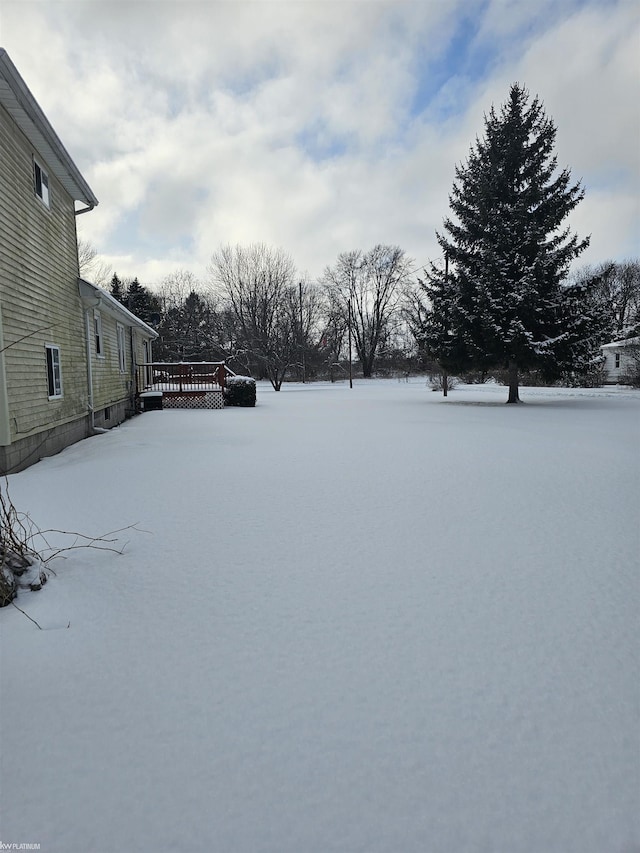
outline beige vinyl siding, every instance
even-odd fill
[[[134,360],[136,366],[145,363],[146,359],[144,347],[144,341],[148,340],[149,357],[149,361],[152,361],[153,357],[152,348],[152,340],[146,336],[140,331],[134,331],[134,344],[133,342],[134,350]]]
[[[130,329],[125,327],[125,361],[126,371],[123,375],[120,371],[118,352],[117,327],[117,320],[107,312],[101,310],[103,351],[104,357],[96,357],[95,338],[93,332],[93,325],[91,322],[91,346],[94,404],[94,410],[101,409],[127,399],[131,396],[132,386]],[[89,318],[93,320],[92,311]]]
[[[88,404],[83,312],[77,287],[78,269],[74,202],[49,171],[50,207],[45,206],[34,192],[33,161],[34,153],[45,171],[48,165],[33,149],[4,109],[0,106],[0,147],[3,153],[0,163],[0,291],[5,349],[5,371],[12,441],[82,416],[86,413]],[[45,344],[54,344],[60,348],[63,394],[60,400],[48,400]]]
[[[8,405],[7,388],[5,378],[5,367],[2,306],[1,300],[0,302],[0,448],[10,444],[9,409]]]

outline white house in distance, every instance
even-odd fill
[[[610,384],[624,382],[626,377],[639,370],[638,359],[640,352],[640,337],[634,337],[623,340],[612,342],[601,347],[605,360],[604,366],[605,372],[605,381]]]
[[[101,289],[79,279],[76,217],[92,210],[99,203],[7,54],[0,47],[0,474],[16,472],[93,433],[96,427],[114,426],[134,411],[136,364],[151,361],[151,341],[158,335]]]

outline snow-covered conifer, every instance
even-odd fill
[[[565,225],[566,218],[585,195],[581,183],[572,183],[569,169],[558,170],[553,151],[557,129],[536,96],[530,103],[527,89],[515,83],[499,113],[492,107],[485,119],[485,135],[471,149],[466,163],[458,166],[450,200],[451,216],[444,220],[444,231],[436,236],[452,267],[446,281],[431,281],[439,292],[433,308],[438,310],[438,301],[447,307],[445,356],[454,355],[459,367],[504,367],[509,369],[509,402],[518,402],[518,370],[535,368],[552,375],[568,365],[559,363],[571,358],[573,340],[586,332],[583,324],[573,322],[570,309],[576,311],[577,296],[575,291],[568,301],[563,284],[572,261],[588,246],[588,238],[581,240]]]

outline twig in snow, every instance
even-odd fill
[[[11,603],[13,607],[14,607],[36,625],[38,629],[43,630],[41,625],[25,611],[12,601]]]

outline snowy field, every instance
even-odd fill
[[[462,386],[445,400],[417,380],[347,384],[288,385],[278,394],[260,384],[256,409],[150,412],[9,478],[12,497],[40,526],[100,534],[135,522],[148,533],[129,532],[125,554],[73,551],[41,593],[21,593],[18,602],[44,630],[11,607],[1,610],[1,841],[38,844],[45,853],[191,853],[629,853],[640,850],[640,729],[639,616],[640,392],[523,389],[523,406],[505,406],[506,388]]]

